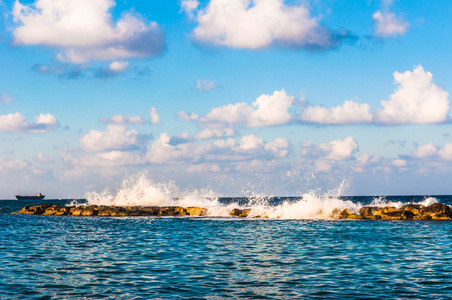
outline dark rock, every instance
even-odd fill
[[[160,207],[156,206],[149,206],[145,207],[141,207],[140,210],[142,213],[142,215],[149,216],[158,216],[160,209]]]

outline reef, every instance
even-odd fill
[[[20,210],[11,214],[25,214],[55,216],[91,216],[112,217],[153,216],[157,217],[168,216],[173,216],[177,217],[186,216],[208,216],[208,208],[194,207],[164,206],[165,207],[153,206],[107,206],[103,205],[69,206],[62,206],[49,203],[25,206]],[[383,207],[379,206],[365,206],[353,212],[348,209],[334,209],[332,213],[329,217],[332,219],[375,220],[452,220],[452,208],[439,202],[428,206],[417,204],[408,204],[400,207],[388,206]],[[242,209],[234,208],[229,213],[230,217],[243,218],[251,217],[256,218],[269,218],[266,214],[257,216],[253,215],[251,208]]]
[[[367,206],[360,208],[358,213],[353,213],[348,209],[344,209],[341,211],[336,210],[333,214],[331,218],[344,219],[359,219],[363,220],[367,219],[382,220],[452,220],[452,208],[446,205],[440,203],[436,203],[429,206],[426,206],[418,204],[410,204],[404,205],[399,208],[392,206],[381,207],[373,206]]]
[[[103,205],[73,206],[61,206],[50,203],[45,203],[43,204],[31,205],[23,207],[20,211],[11,213],[14,214],[50,215],[59,216],[92,216],[115,217],[138,216],[205,216],[207,212],[207,208],[193,207],[184,207],[170,206],[166,207],[150,206],[107,206]]]

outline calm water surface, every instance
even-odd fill
[[[25,203],[16,201],[0,201],[0,269],[0,299],[148,299],[152,298],[171,299],[208,299],[229,298],[284,299],[331,299],[354,298],[366,299],[391,298],[419,298],[442,299],[452,298],[452,222],[363,221],[234,219],[228,218],[136,218],[65,217],[10,215],[9,212],[20,209]]]

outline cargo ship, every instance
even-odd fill
[[[29,196],[24,196],[20,195],[20,191],[17,196],[16,194],[15,196],[17,200],[41,200],[45,198],[45,195],[41,194],[39,190],[37,191],[37,195]]]

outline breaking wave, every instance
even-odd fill
[[[329,219],[337,212],[346,208],[352,212],[357,213],[364,204],[340,196],[346,187],[345,181],[336,189],[324,195],[318,195],[314,192],[306,193],[298,197],[270,197],[257,194],[240,198],[221,198],[211,189],[179,189],[174,182],[159,183],[152,180],[147,173],[140,173],[125,178],[119,187],[114,191],[107,189],[101,192],[89,191],[85,196],[88,205],[142,206],[161,206],[202,207],[208,209],[208,217],[229,217],[232,209],[237,208],[242,209],[251,208],[248,218],[263,217],[273,219]],[[379,206],[391,206],[400,207],[407,202],[388,200],[384,197],[374,197],[364,205]],[[439,202],[435,197],[426,197],[418,204],[429,205]]]

